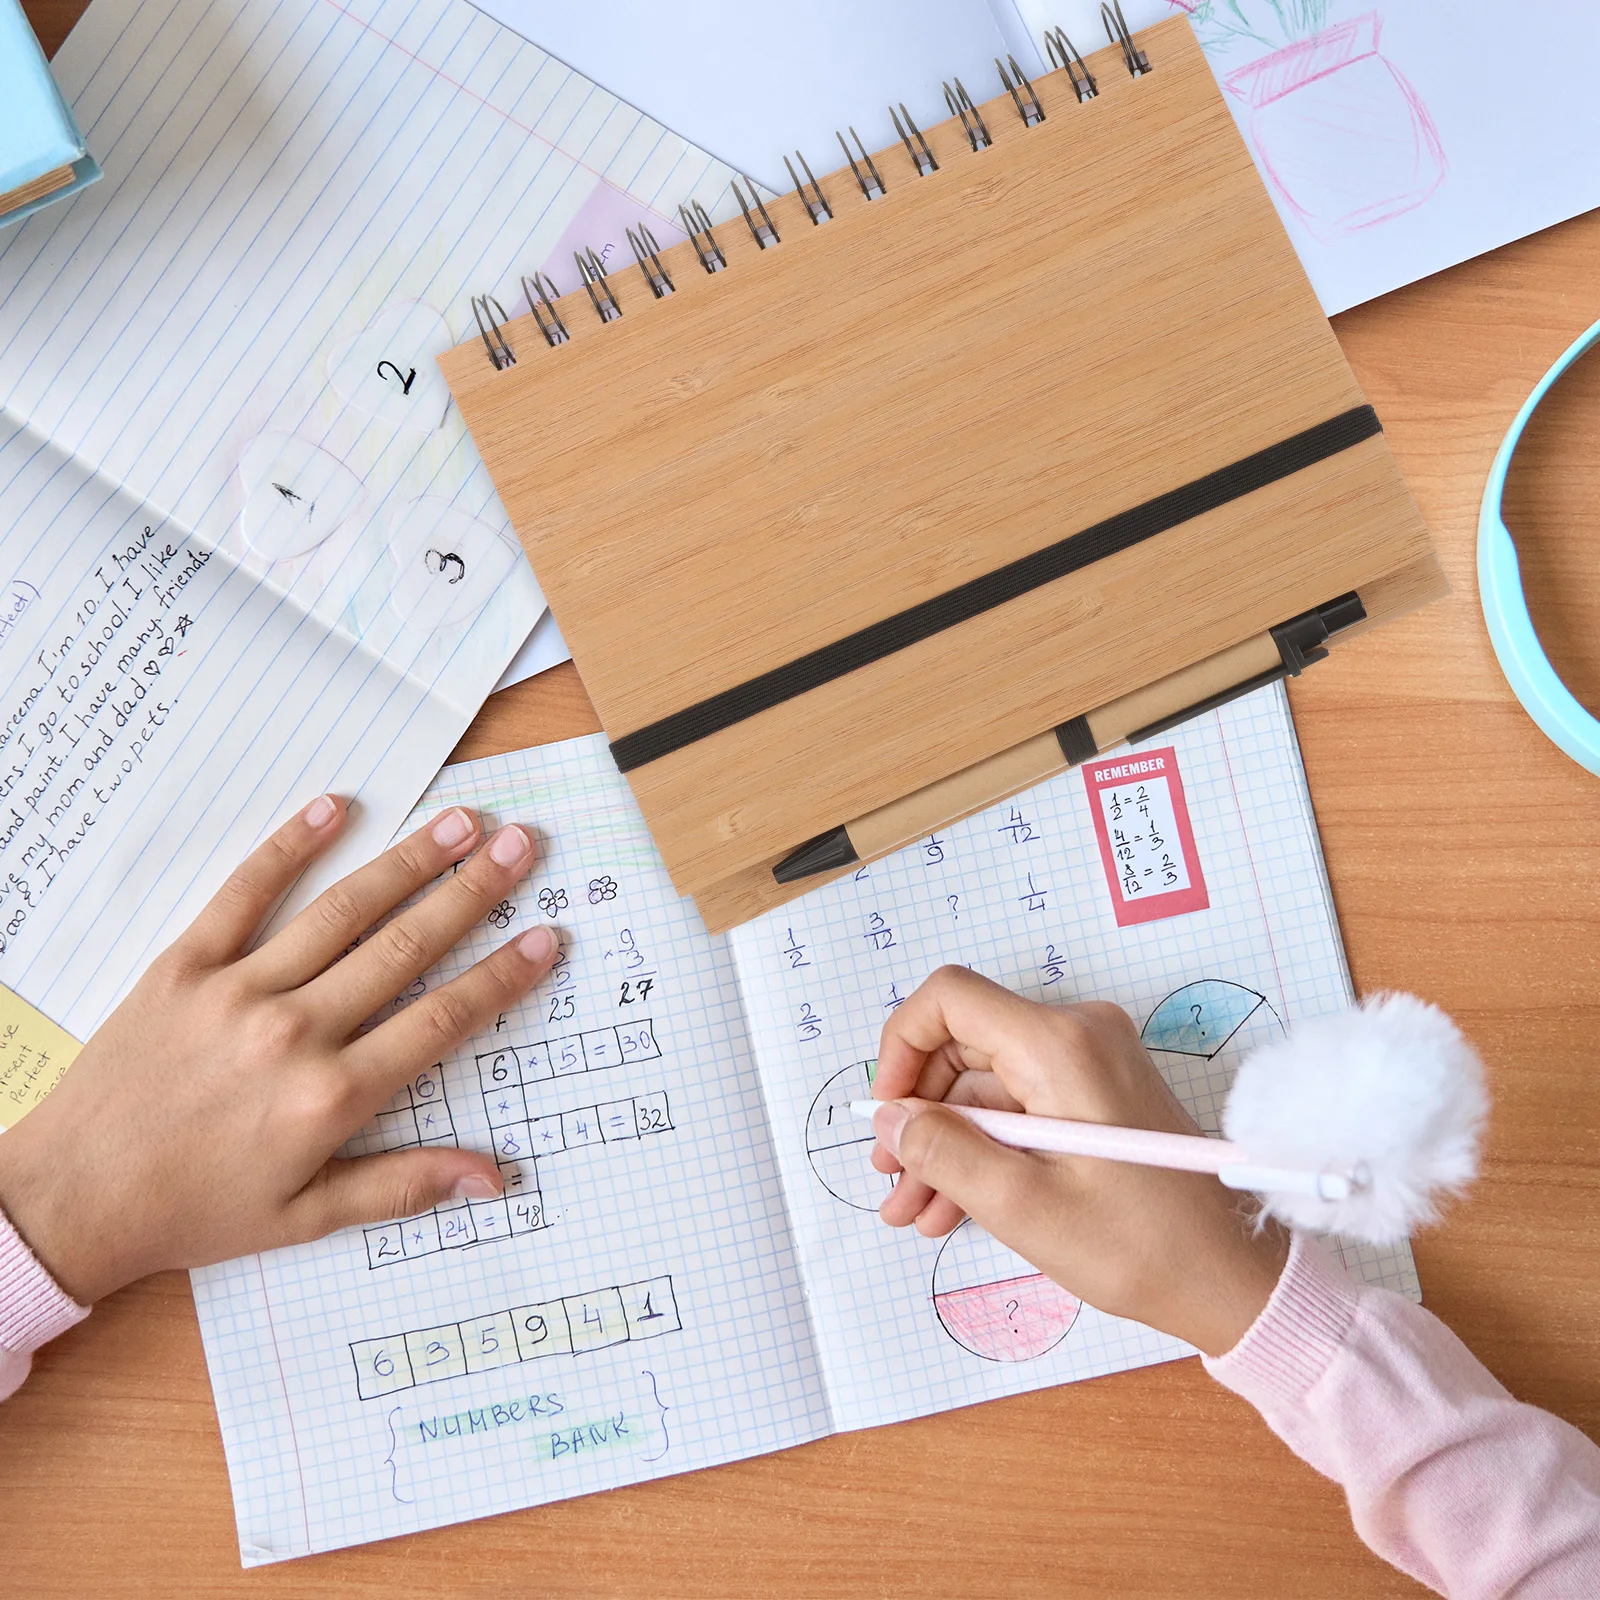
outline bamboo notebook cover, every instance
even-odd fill
[[[718,930],[825,880],[778,886],[771,867],[801,843],[1348,592],[1359,592],[1371,625],[1446,592],[1424,525],[1267,197],[1187,23],[1179,17],[1136,36],[1150,69],[1133,74],[1116,48],[1089,58],[1093,95],[1061,69],[1019,91],[926,130],[926,145],[897,145],[674,248],[518,319],[445,354],[440,361],[676,885]]]

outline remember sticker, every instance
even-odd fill
[[[1118,926],[1127,926],[1208,908],[1209,904],[1173,747],[1165,747],[1087,763],[1083,768],[1087,795]]]

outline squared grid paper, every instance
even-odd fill
[[[573,1123],[570,1146],[536,1164],[547,1224],[536,1232],[418,1256],[372,1271],[363,1229],[193,1274],[234,1492],[244,1562],[252,1564],[484,1515],[760,1453],[821,1436],[830,1425],[729,952],[675,893],[625,785],[596,738],[447,769],[407,827],[456,802],[481,810],[489,827],[518,819],[537,831],[541,854],[505,928],[483,925],[424,981],[431,989],[539,920],[559,926],[571,981],[546,986],[442,1064],[442,1082],[461,1144],[490,1152],[497,1144],[479,1070],[507,1048],[538,1064],[529,1042],[619,1030],[636,1041],[636,1060],[610,1048],[584,1070],[549,1076],[525,1069],[520,1087],[530,1119],[629,1102],[640,1109],[630,1137],[592,1143]],[[629,1338],[359,1399],[351,1346],[429,1330],[483,1326],[505,1311],[566,1301],[581,1345],[579,1300],[666,1278],[681,1330],[664,1332],[629,1312]],[[648,995],[638,1001],[640,955],[654,976]],[[455,1361],[457,1335],[433,1336]]]
[[[869,1137],[842,1150],[828,1130],[827,1104],[866,1096],[866,1073],[888,1011],[940,963],[963,963],[1036,1000],[1113,1000],[1134,1015],[1168,1081],[1206,1131],[1214,1133],[1239,1053],[1298,1018],[1342,1008],[1352,997],[1286,696],[1279,684],[1159,737],[1175,747],[1210,909],[1119,929],[1116,923],[1081,770],[1071,772],[731,932],[733,946],[833,1416],[839,1428],[863,1427],[1192,1353],[1186,1345],[1134,1324],[1040,1293],[1033,1269],[967,1223],[947,1244],[885,1229],[872,1213],[888,1184],[868,1166]],[[1364,1278],[1421,1298],[1408,1246],[1382,1252],[1342,1246],[1345,1263]],[[1201,982],[1195,1003],[1214,1028],[1204,1040],[1183,1027],[1194,1015],[1177,991]],[[1056,1340],[1051,1349],[1023,1361],[1005,1357]]]
[[[1204,912],[1118,929],[1079,772],[1073,772],[718,939],[676,895],[601,735],[447,769],[418,813],[460,802],[539,830],[542,855],[505,928],[484,926],[425,981],[433,987],[538,919],[561,927],[569,972],[443,1064],[439,1080],[462,1144],[493,1151],[499,1131],[581,1108],[670,1103],[670,1131],[585,1145],[536,1164],[545,1225],[536,1232],[428,1253],[373,1271],[362,1230],[193,1274],[247,1565],[377,1538],[765,1452],[821,1436],[1187,1355],[1187,1345],[1076,1303],[969,1224],[944,1243],[887,1231],[871,1213],[886,1183],[865,1162],[866,1142],[829,1112],[865,1095],[886,1010],[942,961],[963,961],[1036,999],[1114,999],[1132,1012],[1174,1088],[1211,1132],[1238,1054],[1293,1020],[1346,1005],[1350,992],[1285,695],[1276,685],[1172,734],[1212,906]],[[518,1315],[573,1333],[578,1308],[668,1280],[678,1328],[637,1339],[595,1310],[597,1348],[545,1357],[516,1345]],[[559,1042],[644,1023],[653,1048],[624,1063],[610,1045],[558,1075]],[[1410,1252],[1344,1249],[1352,1271],[1418,1298]],[[494,1063],[515,1054],[520,1101],[498,1110]],[[366,1357],[374,1399],[359,1399],[355,1362]],[[456,1376],[407,1383],[429,1359]],[[1199,983],[1198,1022],[1181,991]]]
[[[679,202],[723,206],[729,170],[459,0],[94,0],[53,65],[105,173],[104,181],[0,234],[0,562],[16,614],[0,647],[0,723],[77,675],[88,679],[78,710],[110,672],[160,711],[146,741],[119,720],[117,748],[98,778],[128,758],[127,778],[103,801],[63,794],[77,761],[40,798],[51,841],[0,841],[8,870],[26,850],[53,870],[49,908],[0,944],[0,979],[85,1038],[248,850],[295,806],[322,789],[363,795],[351,827],[295,891],[301,899],[379,850],[540,617],[543,600],[432,358],[474,330],[470,296],[487,291],[514,307],[520,275],[543,267],[571,277],[571,240],[620,245],[623,222],[646,217],[668,243]],[[95,575],[147,533],[176,550],[164,573],[128,568],[143,597],[92,675],[81,664],[110,605]],[[245,518],[283,516],[288,495],[322,512],[321,544],[251,546]],[[69,636],[78,644],[40,689],[39,649]],[[24,718],[33,748],[17,792],[32,791],[50,755]],[[169,651],[123,656],[129,639],[158,624]],[[175,605],[160,598],[173,571],[188,579]],[[92,934],[107,952],[98,964],[77,959]],[[402,396],[377,356],[411,377]],[[441,590],[445,553],[463,565]],[[90,628],[79,615],[89,600],[103,605]],[[193,826],[163,829],[175,809]]]

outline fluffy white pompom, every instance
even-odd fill
[[[1284,1192],[1262,1196],[1266,1210],[1288,1225],[1386,1245],[1439,1217],[1438,1197],[1457,1193],[1476,1175],[1480,1137],[1489,1104],[1479,1058],[1447,1015],[1414,996],[1397,993],[1367,997],[1357,1009],[1299,1022],[1288,1039],[1259,1048],[1244,1059],[1222,1117],[1224,1134],[1241,1145],[1255,1164],[1314,1170],[1366,1168],[1371,1180],[1340,1202]]]

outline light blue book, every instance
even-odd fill
[[[44,54],[17,0],[0,0],[0,227],[20,219],[38,208],[70,195],[100,177],[100,167],[88,153],[69,107],[57,88]]]

